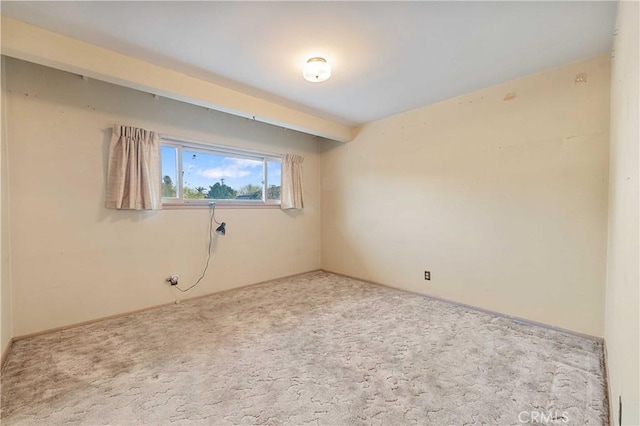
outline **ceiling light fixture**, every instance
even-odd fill
[[[313,57],[308,60],[304,66],[302,74],[305,79],[310,82],[323,82],[330,78],[331,74],[331,67],[324,58],[318,57]]]

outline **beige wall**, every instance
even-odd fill
[[[602,336],[606,238],[609,117],[609,55],[572,64],[367,124],[351,143],[325,148],[322,157],[322,265],[324,269],[464,303],[595,336]],[[573,83],[577,74],[588,73],[587,83]],[[432,281],[424,281],[424,270],[431,270]]]
[[[194,296],[319,268],[320,256],[320,210],[319,157],[314,137],[167,99],[155,99],[151,95],[32,64],[6,58],[9,134],[12,264],[12,275],[14,332],[16,336],[165,303],[184,296],[163,283],[167,276],[176,272],[185,286],[195,281],[202,271],[206,257],[209,209],[155,212],[116,211],[104,209],[106,161],[112,125],[116,123],[137,126],[191,139],[278,153],[299,153],[305,156],[305,210],[298,215],[274,209],[218,209],[216,216],[227,223],[227,235],[216,240],[208,275],[189,295]]]
[[[639,122],[639,75],[640,71],[639,48],[639,2],[624,2],[619,3],[617,27],[618,34],[615,40],[612,68],[609,224],[609,235],[605,319],[605,339],[608,356],[610,395],[614,416],[612,423],[618,425],[618,400],[622,396],[623,408],[622,425],[640,425],[640,319],[639,300],[640,296],[639,257],[640,218],[639,179],[640,145]]]
[[[10,262],[8,208],[8,172],[7,139],[6,100],[4,62],[3,58],[0,65],[1,69],[0,134],[0,252],[0,346],[1,344],[0,353],[4,354],[13,336],[12,330],[11,290],[10,281]]]

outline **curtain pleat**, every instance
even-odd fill
[[[161,192],[161,178],[159,154],[159,138],[157,133],[133,127],[114,125],[109,153],[108,167],[106,207],[116,209],[151,210],[158,210],[162,209]]]
[[[282,180],[281,203],[281,209],[303,209],[304,205],[303,194],[303,176],[302,165],[304,160],[303,156],[288,154],[283,157],[282,164]]]

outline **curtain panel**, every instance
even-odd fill
[[[108,166],[106,207],[114,209],[153,210],[158,210],[162,209],[161,188],[161,177],[159,153],[159,135],[155,132],[133,127],[114,125],[109,153]]]
[[[282,180],[281,203],[281,209],[303,209],[304,205],[303,194],[303,175],[302,166],[304,159],[302,156],[288,154],[283,157],[282,164]]]

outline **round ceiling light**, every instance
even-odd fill
[[[302,74],[305,79],[310,82],[323,82],[330,78],[331,74],[331,67],[324,58],[318,57],[314,57],[309,59],[305,65],[304,65]]]

